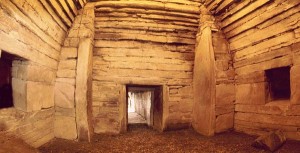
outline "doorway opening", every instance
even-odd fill
[[[151,86],[131,85],[127,85],[126,87],[127,99],[127,125],[146,125],[155,129],[160,130],[161,130],[162,124],[163,105],[162,94],[162,86]]]

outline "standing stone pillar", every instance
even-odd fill
[[[197,37],[195,52],[194,71],[193,75],[194,97],[194,101],[193,120],[192,125],[195,130],[201,134],[208,136],[214,135],[215,123],[215,112],[216,90],[215,65],[215,60],[213,48],[212,43],[212,36],[213,18],[209,15],[207,10],[203,7],[201,9],[200,26]]]
[[[94,17],[95,19],[94,10],[94,6],[87,4],[84,9],[81,17],[81,21],[79,29],[79,38],[80,38],[78,50],[77,70],[76,75],[76,85],[75,96],[76,118],[77,130],[78,136],[78,140],[83,141],[90,141],[93,133],[92,122],[92,118],[91,120],[92,114],[91,112],[92,108],[92,96],[92,64],[94,37]]]
[[[92,93],[92,58],[94,39],[94,6],[92,3],[88,3],[76,18],[68,34],[61,52],[60,62],[59,63],[55,88],[55,110],[56,108],[54,128],[55,137],[72,140],[77,139],[80,141],[90,141],[93,133],[92,120]]]

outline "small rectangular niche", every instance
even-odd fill
[[[287,67],[273,68],[275,69],[266,70],[266,76],[268,84],[268,90],[269,92],[268,97],[268,101],[285,101],[290,100],[291,89],[290,84],[290,68],[288,65]]]
[[[1,53],[0,62],[0,109],[3,108],[9,108],[14,106],[13,101],[12,81],[12,63],[14,58],[13,55],[3,52]]]

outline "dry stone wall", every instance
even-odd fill
[[[195,40],[196,33],[198,28],[199,10],[199,2],[189,0],[177,1],[167,1],[159,0],[157,1],[102,1],[96,2],[95,34],[95,44],[93,60],[93,112],[95,133],[100,133],[106,132],[115,133],[120,133],[122,126],[123,102],[120,98],[123,88],[126,84],[149,85],[161,85],[166,86],[167,90],[164,96],[168,97],[164,102],[164,108],[168,115],[164,116],[166,125],[182,125],[189,126],[191,121],[191,115],[193,103],[192,86],[192,80]]]
[[[92,129],[88,125],[92,125],[91,120],[88,120],[88,116],[92,116],[91,112],[90,106],[92,86],[91,78],[92,68],[92,53],[94,37],[94,4],[87,4],[76,17],[74,21],[62,48],[57,74],[55,89],[55,121],[54,125],[55,129],[55,137],[73,140],[77,139],[82,140],[91,140]]]
[[[37,147],[45,143],[54,138],[54,87],[60,52],[67,32],[78,12],[78,8],[82,7],[86,2],[85,0],[73,1],[68,0],[64,1],[46,0],[39,0],[35,1],[25,0],[0,0],[0,52],[6,52],[14,55],[19,58],[13,61],[12,71],[12,81],[14,102],[15,108],[0,109],[0,132],[12,133],[20,137],[32,146]]]
[[[289,139],[300,139],[300,136],[297,129],[299,128],[299,95],[299,48],[300,44],[299,29],[300,25],[299,21],[300,1],[296,0],[258,0],[254,1],[246,0],[238,3],[234,3],[226,12],[219,15],[219,19],[222,24],[222,29],[229,42],[231,52],[233,56],[234,66],[236,75],[235,79],[236,83],[236,92],[235,119],[234,126],[237,131],[242,131],[251,134],[260,134],[265,133],[270,130],[278,129],[282,129]],[[291,67],[290,75],[291,95],[290,99],[282,102],[270,102],[268,99],[268,80],[264,71],[271,69],[286,66]]]

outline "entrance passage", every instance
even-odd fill
[[[160,130],[162,125],[162,113],[163,109],[162,104],[162,87],[160,86],[133,86],[129,85],[131,86],[127,86],[127,117],[128,125],[133,124],[144,124],[155,129]]]
[[[128,94],[128,123],[131,124],[140,124],[138,123],[144,124],[142,123],[146,124],[151,125],[153,118],[152,120],[151,109],[151,105],[152,101],[153,93],[154,92],[149,89],[145,89],[145,91],[138,91],[140,90],[134,91],[129,91]]]

